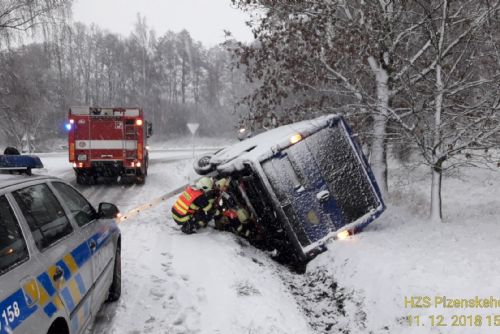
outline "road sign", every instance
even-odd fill
[[[199,127],[199,123],[187,123],[187,127],[188,127],[191,133],[192,134],[194,135]]]
[[[199,123],[187,123],[187,127],[188,127],[192,135],[192,151],[193,161],[195,157],[195,134],[197,130],[199,127]]]

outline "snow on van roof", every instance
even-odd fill
[[[304,137],[320,128],[325,126],[327,122],[333,119],[340,118],[340,116],[332,114],[313,119],[290,124],[266,131],[251,138],[244,140],[239,143],[230,146],[216,153],[210,160],[212,164],[217,165],[218,172],[229,172],[243,169],[243,163],[249,161],[261,161],[272,155],[279,149],[287,146],[290,144],[289,140],[293,135],[300,134]]]

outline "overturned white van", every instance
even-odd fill
[[[310,259],[322,251],[326,240],[340,236],[357,233],[381,214],[385,208],[380,192],[365,156],[343,117],[335,115],[329,115],[312,120],[291,124],[270,130],[221,150],[212,155],[202,157],[195,162],[195,170],[202,175],[210,174],[216,178],[223,177],[231,177],[231,194],[248,208],[261,234],[265,235],[265,243],[260,237],[260,242],[275,248],[284,256],[292,256],[301,261]]]

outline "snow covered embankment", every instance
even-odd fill
[[[302,334],[312,333],[305,318],[289,290],[282,282],[280,272],[284,269],[268,257],[234,235],[207,228],[194,235],[185,235],[170,219],[169,212],[173,199],[149,211],[144,212],[122,223],[123,294],[119,302],[106,305],[99,315],[92,333],[169,333],[225,333]]]
[[[450,299],[500,298],[500,286],[498,282],[498,269],[500,265],[500,227],[498,219],[500,215],[500,178],[497,172],[474,169],[462,171],[460,177],[456,176],[444,180],[444,202],[445,224],[433,224],[427,220],[428,210],[427,197],[429,186],[422,171],[417,171],[410,176],[403,170],[393,170],[395,179],[405,181],[393,184],[388,211],[362,233],[344,241],[336,241],[329,244],[329,250],[310,263],[306,275],[327,277],[325,287],[331,284],[329,278],[334,278],[337,284],[321,301],[308,304],[316,319],[323,319],[319,332],[329,332],[326,326],[328,318],[323,315],[324,311],[332,307],[331,298],[341,291],[345,312],[336,312],[344,321],[337,319],[337,329],[330,332],[369,333],[498,333],[500,329],[494,322],[494,315],[500,314],[500,307],[472,307],[462,304],[458,307],[446,308],[443,297]],[[424,299],[430,300],[427,307],[419,308],[426,305]],[[412,316],[410,327],[408,316]]]

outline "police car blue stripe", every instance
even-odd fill
[[[90,259],[91,255],[90,250],[87,244],[87,242],[84,242],[72,251],[71,254],[77,265],[80,268]]]
[[[57,311],[57,307],[51,302],[50,302],[44,307],[44,311],[50,319]]]
[[[68,311],[71,312],[74,310],[75,306],[72,297],[68,288],[66,287],[61,291],[61,295],[67,308],[68,308]]]
[[[52,297],[55,293],[56,292],[52,284],[51,280],[46,272],[44,272],[37,277],[38,281],[42,284],[43,287],[46,291],[49,296]]]
[[[94,240],[96,243],[96,251],[100,250],[103,246],[107,244],[107,243],[110,239],[112,235],[111,230],[107,230],[107,231],[103,233],[101,232],[96,233],[94,236],[92,236],[90,240]]]
[[[57,267],[58,265],[63,271],[63,276],[66,281],[70,281],[69,280],[71,277],[71,272],[67,265],[66,265],[64,261],[61,260],[56,263]]]
[[[33,305],[30,309],[26,303],[22,289],[20,289],[2,301],[0,303],[0,314],[8,309],[14,312],[13,320],[6,324],[4,319],[0,317],[0,334],[5,334],[10,333],[14,330],[25,320],[34,313],[35,313],[38,308],[37,305]],[[19,316],[15,316],[17,308]]]
[[[77,285],[82,296],[84,296],[86,291],[85,285],[82,278],[80,274],[79,273],[75,276],[75,280],[77,284]]]
[[[89,239],[89,242],[93,240],[96,244],[96,248],[95,248],[94,252],[98,250],[99,246],[99,236],[100,234],[98,233],[94,235]]]

